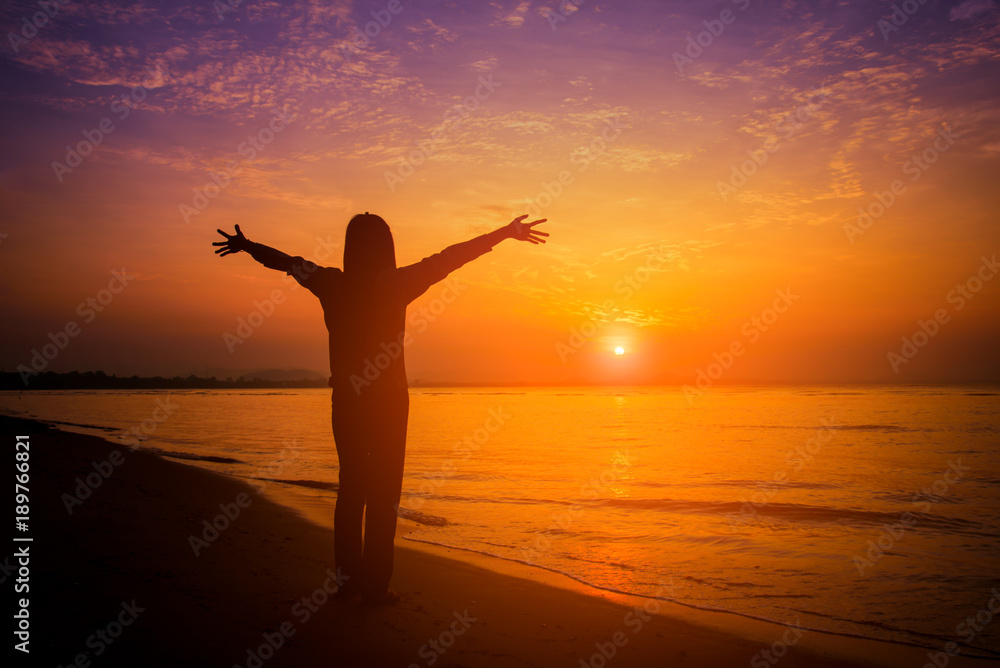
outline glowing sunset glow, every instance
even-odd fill
[[[356,212],[378,213],[392,226],[400,266],[528,214],[549,218],[547,246],[503,245],[455,274],[458,288],[436,285],[410,306],[409,378],[442,382],[606,383],[608,341],[626,337],[634,368],[619,364],[613,383],[688,383],[721,368],[713,382],[996,379],[1000,375],[997,267],[999,191],[989,177],[1000,168],[1000,31],[995,3],[924,4],[902,27],[877,28],[892,11],[887,3],[728,3],[734,19],[717,36],[704,32],[720,11],[700,3],[585,3],[554,19],[552,6],[531,2],[399,4],[384,25],[370,22],[385,3],[312,3],[153,3],[123,7],[71,2],[4,56],[4,146],[0,182],[5,332],[0,363],[8,372],[32,363],[49,371],[101,369],[121,375],[233,375],[265,368],[327,369],[326,333],[317,300],[243,255],[216,258],[209,243],[238,222],[250,240],[340,267],[345,224]],[[4,16],[6,32],[18,35],[38,3],[14,1]],[[119,294],[107,289],[122,270],[133,277]]]
[[[492,0],[481,2],[395,0],[7,0],[0,14],[2,93],[0,161],[0,422],[17,465],[15,539],[40,546],[32,598],[19,599],[19,624],[33,623],[39,665],[58,665],[123,609],[147,610],[100,665],[247,664],[432,665],[761,666],[919,665],[942,654],[957,668],[1000,657],[1000,623],[978,623],[996,611],[1000,387],[1000,0],[755,0]]]

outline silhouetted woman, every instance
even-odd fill
[[[388,588],[393,566],[393,544],[403,473],[408,406],[408,395],[404,359],[406,306],[451,272],[492,249],[494,245],[508,238],[543,244],[547,233],[532,229],[545,219],[524,224],[522,215],[504,227],[465,242],[454,245],[413,265],[397,268],[392,233],[382,217],[366,213],[354,216],[347,226],[342,269],[323,267],[246,239],[237,224],[234,236],[218,230],[227,240],[214,243],[220,256],[245,251],[266,267],[286,272],[321,300],[329,336],[330,382],[332,389],[332,425],[339,461],[339,488],[335,511],[335,561],[345,580],[337,597],[350,598],[361,596],[366,603],[387,603],[398,598]],[[362,516],[365,524],[362,538]]]

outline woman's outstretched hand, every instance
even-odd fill
[[[235,234],[231,235],[227,234],[220,229],[216,230],[227,240],[220,242],[215,242],[211,245],[221,247],[214,252],[222,257],[229,254],[248,250],[250,242],[243,234],[238,224],[235,227]]]
[[[548,219],[542,219],[527,223],[521,222],[529,216],[526,214],[516,218],[508,225],[510,237],[518,240],[527,241],[534,244],[545,243],[547,240],[543,237],[548,237],[549,233],[534,230],[533,227],[546,221]]]

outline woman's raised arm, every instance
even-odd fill
[[[288,273],[292,270],[294,263],[294,258],[278,250],[249,240],[244,235],[237,223],[234,235],[230,235],[221,230],[217,230],[227,241],[215,242],[211,245],[220,247],[215,251],[220,257],[243,251],[247,252],[257,261],[266,267]]]

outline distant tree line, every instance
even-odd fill
[[[214,377],[206,378],[191,375],[185,378],[179,377],[165,378],[160,376],[150,377],[108,375],[101,371],[82,372],[75,371],[67,373],[44,372],[31,377],[26,386],[18,372],[0,372],[0,390],[13,391],[31,390],[120,389],[126,390],[145,389],[266,389],[327,387],[327,382],[321,379],[275,380],[267,380],[259,378],[234,380],[230,378],[223,380]]]

